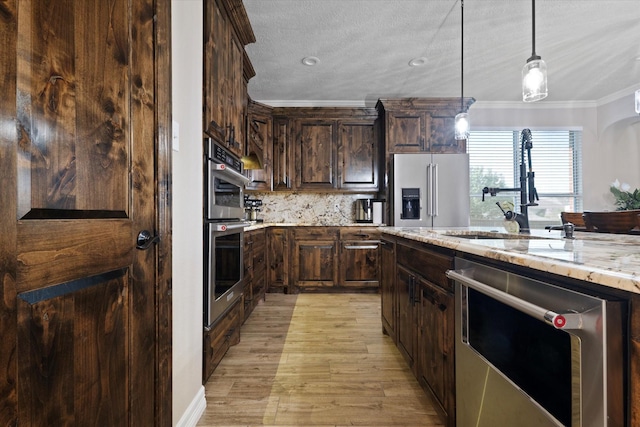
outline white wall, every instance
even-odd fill
[[[202,234],[202,99],[203,5],[202,0],[172,0],[172,76],[173,120],[179,124],[179,151],[173,151],[173,189],[172,193],[173,217],[173,425],[186,426],[195,425],[206,405],[202,383],[202,308],[203,304],[202,285],[203,259]]]

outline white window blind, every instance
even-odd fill
[[[539,206],[529,207],[529,219],[532,227],[542,227],[559,222],[559,216],[562,211],[582,211],[581,164],[581,132],[570,130],[564,131],[532,131],[532,170],[535,174],[535,184],[539,197]],[[502,213],[495,204],[499,201],[512,201],[516,211],[520,212],[520,192],[501,192],[495,197],[486,196],[482,203],[482,187],[518,188],[521,184],[519,180],[521,156],[520,130],[500,130],[498,131],[471,131],[467,147],[470,157],[471,179],[471,225],[499,225],[503,219]],[[528,166],[528,158],[525,151],[524,163]]]

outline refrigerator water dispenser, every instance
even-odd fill
[[[420,219],[420,188],[401,188],[402,196],[402,208],[401,219]]]

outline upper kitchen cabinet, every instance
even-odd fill
[[[274,190],[282,189],[308,191],[370,192],[378,191],[378,172],[379,146],[375,131],[375,121],[378,115],[374,109],[358,108],[276,108],[274,112],[274,138],[273,147],[274,159],[273,164]]]
[[[439,153],[466,153],[466,140],[455,140],[454,125],[454,120],[461,108],[460,98],[406,98],[404,99],[380,99],[376,105],[380,118],[381,135],[383,139],[387,154],[398,153],[416,153],[420,152]],[[465,112],[475,100],[471,98],[464,98],[462,105]]]
[[[273,164],[272,160],[273,156],[271,147],[273,143],[273,138],[272,133],[273,129],[272,108],[263,104],[252,101],[248,105],[246,139],[243,161],[245,169],[245,173],[250,180],[246,187],[247,190],[267,191],[271,190]]]
[[[255,73],[244,50],[244,46],[255,41],[255,37],[241,0],[207,0],[205,4],[204,21],[204,72],[203,91],[204,107],[203,128],[207,134],[222,144],[239,157],[243,156],[245,135],[245,121],[247,105],[247,82]]]

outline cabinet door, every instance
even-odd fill
[[[284,118],[275,118],[273,126],[274,130],[273,139],[273,147],[272,151],[273,155],[273,190],[288,190],[292,188],[292,178],[294,174],[292,155],[293,152],[291,144],[291,128],[289,120]]]
[[[204,120],[203,127],[207,132],[220,141],[224,140],[225,130],[227,123],[226,111],[228,99],[226,80],[229,67],[229,24],[223,10],[216,1],[205,1],[204,46],[204,94]]]
[[[272,155],[272,127],[272,118],[268,111],[263,113],[258,111],[251,103],[248,108],[247,125],[246,133],[247,137],[245,151],[245,155],[254,155],[262,160],[262,168],[258,169],[245,169],[245,174],[250,178],[250,182],[246,186],[247,190],[271,191]]]
[[[423,280],[417,280],[420,300],[420,313],[418,343],[418,352],[419,356],[418,369],[420,382],[428,387],[436,398],[449,419],[454,418],[455,397],[454,392],[454,368],[453,351],[454,335],[453,331],[454,313],[454,298],[452,294],[446,292],[441,288]],[[449,421],[448,425],[452,425]]]
[[[393,338],[396,342],[396,291],[395,280],[396,276],[395,271],[395,259],[394,242],[382,238],[380,251],[381,255],[380,270],[381,308],[383,331]]]
[[[267,248],[267,260],[268,266],[267,277],[267,292],[277,292],[288,293],[288,278],[289,264],[288,241],[288,230],[281,228],[269,228],[267,232],[267,238],[266,242]]]
[[[423,111],[401,110],[395,111],[386,111],[386,117],[387,133],[386,137],[387,145],[387,151],[390,153],[408,153],[425,151],[425,136],[428,128],[427,117]]]
[[[243,274],[243,294],[242,299],[244,304],[243,308],[244,314],[243,321],[247,319],[251,313],[253,296],[252,292],[253,286],[253,273],[254,269],[253,256],[253,240],[254,232],[244,233],[243,252],[243,263],[244,267]]]
[[[359,122],[338,122],[338,140],[337,144],[339,187],[345,189],[378,190],[378,146],[374,133],[374,123],[366,121]]]
[[[340,282],[341,286],[367,289],[377,289],[379,285],[378,274],[379,252],[379,241],[353,240],[346,241],[341,241],[340,261],[341,271],[341,278]]]
[[[296,127],[295,155],[296,161],[296,189],[307,189],[311,190],[330,189],[335,188],[335,172],[336,122],[332,120],[325,121],[321,120],[296,120]]]
[[[417,335],[416,317],[414,313],[415,309],[415,277],[406,269],[398,264],[396,278],[398,315],[397,332],[397,341],[398,347],[409,365],[415,373],[414,359]]]
[[[336,281],[335,267],[336,251],[336,244],[335,240],[296,240],[294,244],[294,263],[295,285],[302,290],[321,290],[333,287]]]
[[[245,110],[244,106],[246,101],[243,88],[244,81],[243,72],[243,47],[232,33],[229,37],[229,52],[227,82],[228,111],[227,120],[229,128],[227,132],[227,139],[228,147],[237,157],[242,157],[243,153],[244,130]]]
[[[455,140],[455,130],[454,128],[455,116],[434,115],[429,115],[429,131],[426,150],[432,153],[466,153],[466,140]]]

